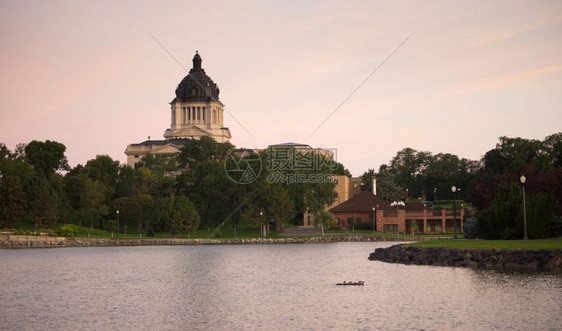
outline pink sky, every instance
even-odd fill
[[[1,107],[0,140],[12,150],[17,143],[49,139],[64,143],[71,167],[105,153],[125,163],[125,146],[148,138],[161,139],[170,119],[169,103],[174,97],[175,87],[187,73],[151,38],[150,33],[189,70],[196,49],[202,57],[205,71],[221,88],[221,100],[244,128],[226,114],[225,121],[233,136],[231,142],[239,147],[261,147],[282,142],[301,142],[316,147],[338,148],[338,158],[355,176],[388,162],[401,148],[409,147],[434,153],[445,152],[476,160],[497,143],[499,135],[539,139],[562,130],[562,1],[415,1],[409,2],[387,1],[292,1],[274,2],[252,1],[117,1],[0,1]],[[413,32],[409,41],[310,138],[306,138]]]

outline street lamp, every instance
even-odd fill
[[[525,192],[525,187],[526,177],[522,175],[520,178],[520,181],[522,185],[523,199],[523,207],[524,225],[524,236],[523,240],[528,240],[527,234],[526,215],[526,211]]]
[[[263,211],[260,211],[260,218],[261,232],[260,230],[261,234],[262,239],[263,237],[264,227],[262,219],[263,213]]]
[[[453,185],[451,189],[453,193],[453,207],[454,225],[454,239],[457,239],[457,232],[456,213],[456,194],[457,188],[454,186]]]
[[[119,210],[116,210],[117,218],[117,238],[119,238]]]

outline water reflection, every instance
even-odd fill
[[[561,323],[562,280],[560,274],[507,272],[458,268],[389,264],[367,260],[369,253],[386,243],[335,243],[327,244],[135,247],[73,248],[34,250],[1,250],[3,267],[0,273],[0,329],[235,329],[454,329],[540,329],[557,328]],[[336,286],[337,282],[365,280],[365,286]]]

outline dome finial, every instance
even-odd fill
[[[198,51],[196,51],[196,53],[193,59],[193,69],[201,69],[201,66],[202,60],[199,54],[198,55]]]

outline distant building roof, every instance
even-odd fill
[[[407,211],[414,210],[422,210],[425,209],[423,208],[432,209],[432,207],[425,207],[423,203],[419,202],[415,202],[417,203],[406,203],[405,208]]]
[[[269,145],[270,147],[277,146],[284,146],[301,147],[307,147],[312,148],[309,145],[300,143],[288,142],[287,143],[283,143],[277,144]]]
[[[130,146],[163,146],[168,144],[172,144],[180,146],[183,146],[189,143],[196,141],[193,139],[182,138],[182,139],[157,140],[147,140],[143,142],[130,144]]]
[[[378,205],[378,209],[387,210],[392,208],[388,202],[371,193],[367,191],[363,191],[350,199],[330,209],[331,212],[372,212],[372,208]]]

